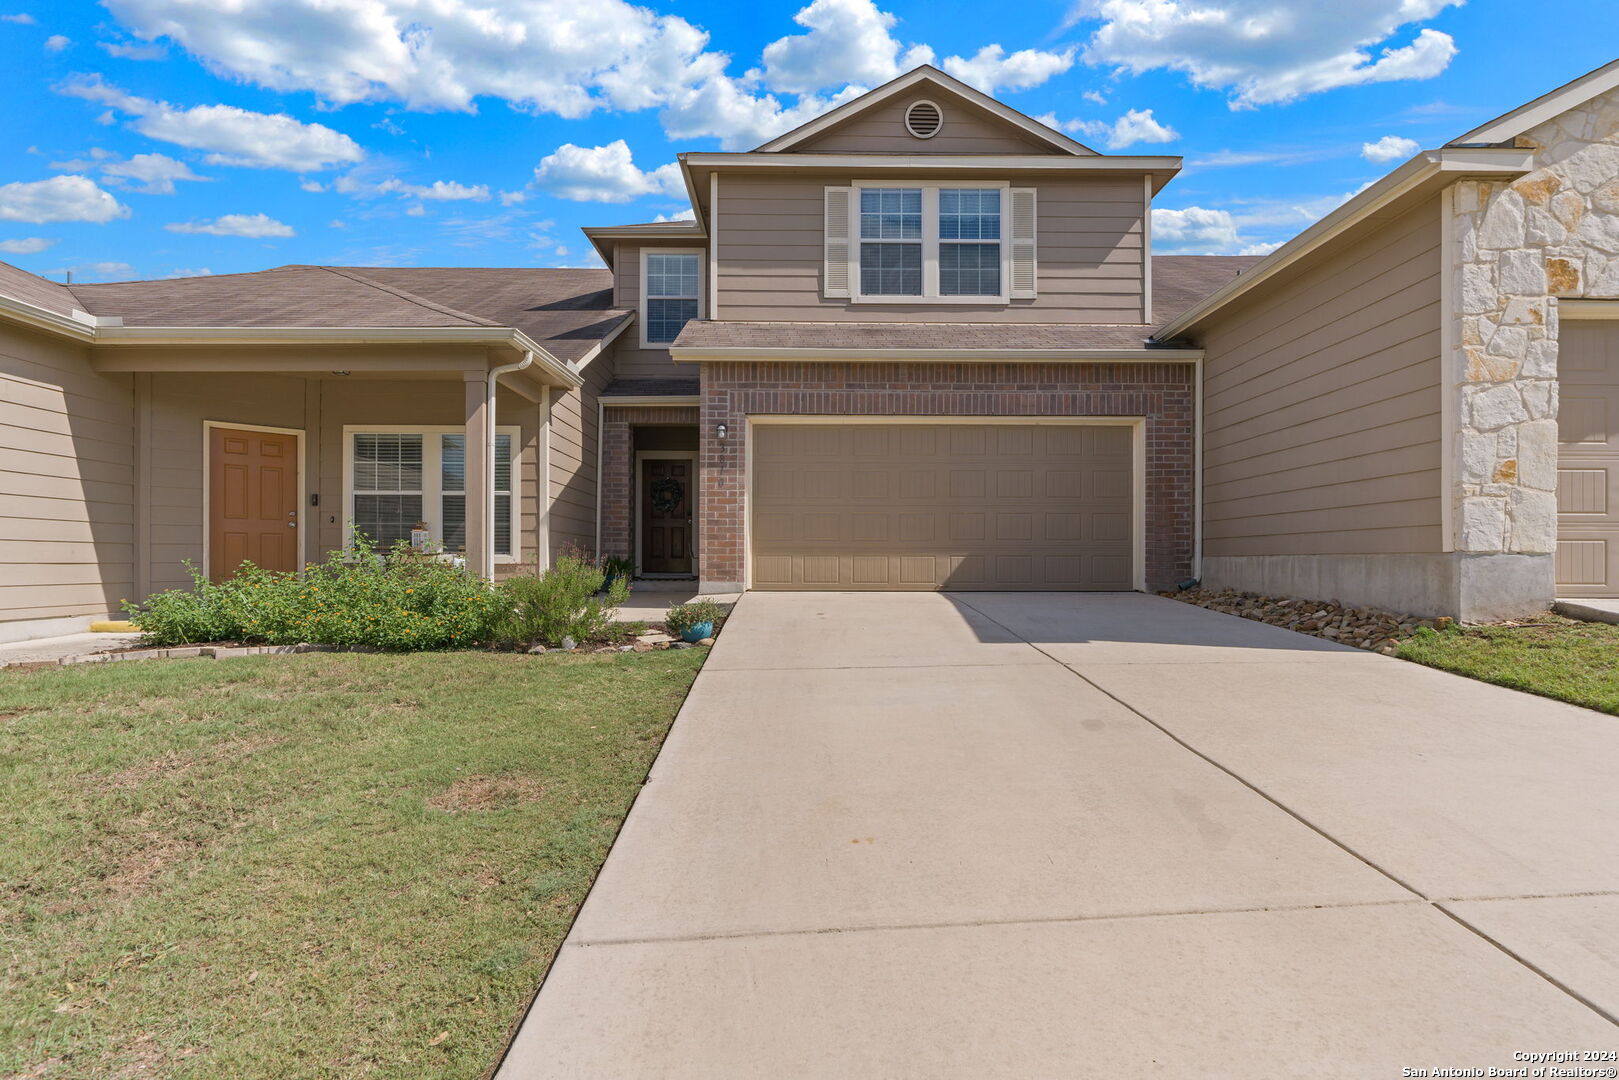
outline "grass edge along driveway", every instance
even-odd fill
[[[1453,626],[1442,631],[1421,631],[1401,642],[1398,657],[1487,682],[1614,714],[1619,714],[1619,626],[1574,620],[1549,613],[1515,623]]]
[[[633,654],[532,657],[482,653],[322,654],[215,661],[149,661],[0,675],[0,916],[0,1076],[48,1080],[82,1077],[478,1077],[490,1068],[571,923],[706,653],[704,649]]]

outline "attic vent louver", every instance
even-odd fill
[[[928,139],[937,134],[942,125],[942,113],[938,105],[933,102],[924,100],[915,102],[908,107],[905,114],[905,125],[909,133],[918,139]]]

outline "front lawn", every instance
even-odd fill
[[[1619,715],[1619,625],[1581,622],[1549,614],[1520,625],[1452,627],[1442,631],[1422,631],[1400,643],[1398,657],[1504,686]]]
[[[74,1077],[479,1077],[490,1067],[570,924],[707,650],[614,655],[531,656],[487,653],[327,654],[223,660],[142,661],[0,675],[0,1075],[45,1080]]]

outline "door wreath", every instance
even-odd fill
[[[675,512],[683,500],[685,494],[683,485],[678,479],[666,476],[654,479],[651,489],[650,499],[653,510],[661,514],[669,514]]]

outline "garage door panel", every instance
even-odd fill
[[[1619,422],[1619,324],[1569,320],[1561,325],[1558,363],[1560,384],[1558,473],[1556,495],[1559,518],[1555,568],[1558,595],[1573,597],[1619,597]]]
[[[851,424],[847,425],[761,425],[754,430],[753,525],[754,586],[769,589],[1128,589],[1132,587],[1132,435],[1125,426],[980,424]]]

